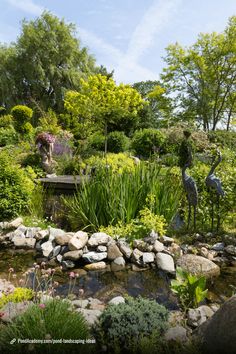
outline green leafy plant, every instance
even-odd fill
[[[198,277],[185,271],[181,268],[177,266],[176,273],[176,279],[171,281],[171,289],[176,295],[177,293],[181,305],[185,310],[189,308],[194,308],[198,306],[200,302],[206,298],[208,290],[206,288],[206,279],[204,276]]]
[[[30,108],[26,106],[22,105],[16,105],[18,106],[14,106],[11,110],[11,113],[15,121],[15,128],[18,132],[23,133],[24,133],[24,128],[26,123],[30,123],[30,121],[33,115],[33,110]],[[26,129],[29,130],[29,127],[28,124]]]
[[[162,132],[156,129],[150,128],[146,128],[148,129],[139,130],[135,132],[132,141],[131,145],[134,150],[135,150],[136,154],[146,158],[149,157],[154,154],[159,152],[161,148],[165,141],[166,137]]]
[[[124,132],[120,131],[114,131],[110,133],[109,132],[107,139],[107,147],[109,152],[118,153],[123,152],[126,150],[127,150],[129,142],[129,138],[125,136]]]
[[[11,145],[17,143],[18,139],[18,135],[13,126],[8,126],[10,127],[4,127],[0,128],[0,147],[5,147],[3,146]]]
[[[0,333],[0,348],[1,352],[16,353],[25,353],[31,350],[37,353],[45,353],[45,349],[49,353],[57,353],[61,352],[62,343],[58,342],[50,343],[50,339],[59,340],[77,340],[77,343],[64,345],[65,347],[65,352],[75,352],[75,349],[82,353],[84,349],[88,349],[89,345],[79,344],[79,340],[84,341],[90,337],[88,326],[82,314],[78,312],[73,311],[69,302],[64,300],[58,300],[54,299],[41,304],[33,304],[21,315],[16,318],[14,322],[3,328]],[[48,339],[48,342],[43,344],[36,343],[32,345],[15,342],[14,345],[10,344],[13,338],[23,339],[27,338],[32,340],[38,338],[36,339],[44,340]]]
[[[13,119],[12,115],[8,114],[9,115],[2,115],[2,117],[0,113],[0,127],[4,127],[5,128],[9,127],[13,125]]]
[[[128,350],[133,347],[134,342],[138,343],[143,336],[148,337],[155,333],[162,334],[167,328],[168,311],[164,306],[160,305],[155,301],[146,299],[139,297],[135,299],[130,297],[127,297],[125,302],[118,305],[109,305],[103,312],[99,318],[99,322],[94,327],[94,335],[98,345],[106,345],[110,351],[116,347],[124,350]]]
[[[2,294],[2,296],[0,299],[0,308],[1,308],[5,305],[10,302],[17,303],[19,302],[32,300],[34,296],[34,293],[32,289],[18,287],[16,288],[15,288],[13,292],[9,294]]]

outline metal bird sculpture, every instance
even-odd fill
[[[220,179],[215,176],[214,172],[216,168],[220,163],[222,160],[222,156],[221,152],[217,149],[217,154],[213,162],[213,164],[205,180],[205,183],[207,187],[209,192],[212,193],[211,204],[212,204],[211,221],[211,229],[213,232],[214,220],[214,204],[213,197],[215,193],[217,200],[216,199],[217,217],[217,225],[216,230],[218,231],[219,230],[220,222],[220,216],[219,209],[220,201],[220,197],[224,197],[225,193],[222,187],[222,184]]]
[[[194,226],[194,231],[196,227],[196,216],[198,200],[198,193],[196,184],[194,180],[191,176],[187,175],[186,170],[188,168],[191,166],[191,161],[190,161],[186,163],[182,169],[182,180],[185,191],[187,196],[188,204],[188,228],[189,230],[191,215],[191,209],[193,206],[194,212],[194,216],[193,220]]]

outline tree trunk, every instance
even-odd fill
[[[106,156],[107,152],[107,122],[105,122],[104,134],[105,136],[105,150],[104,151]]]

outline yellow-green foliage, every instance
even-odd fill
[[[15,288],[13,292],[7,295],[3,294],[1,298],[0,299],[0,308],[1,308],[5,305],[10,302],[17,303],[24,301],[28,301],[32,299],[34,295],[34,293],[32,289],[31,289],[19,287]]]
[[[108,166],[115,172],[121,173],[125,170],[126,171],[133,171],[135,167],[135,163],[133,159],[126,154],[124,153],[120,153],[116,154],[112,153],[109,153],[105,156],[107,157],[92,156],[86,160],[84,161],[87,166],[94,167],[98,168]]]
[[[123,238],[123,237],[130,241],[136,238],[142,238],[144,237],[153,230],[159,234],[160,236],[164,235],[166,231],[165,226],[166,228],[166,221],[164,217],[160,215],[156,215],[149,210],[146,206],[144,209],[140,210],[138,219],[134,219],[129,223],[125,223],[119,222],[114,226],[111,225],[107,227],[101,227],[98,231],[104,232],[113,237]]]

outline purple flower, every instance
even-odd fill
[[[42,145],[46,145],[51,144],[55,142],[55,138],[52,134],[45,132],[38,134],[38,136],[36,138],[36,143],[37,145],[41,144]]]
[[[42,303],[38,305],[41,309],[43,309],[47,306],[46,305]]]

